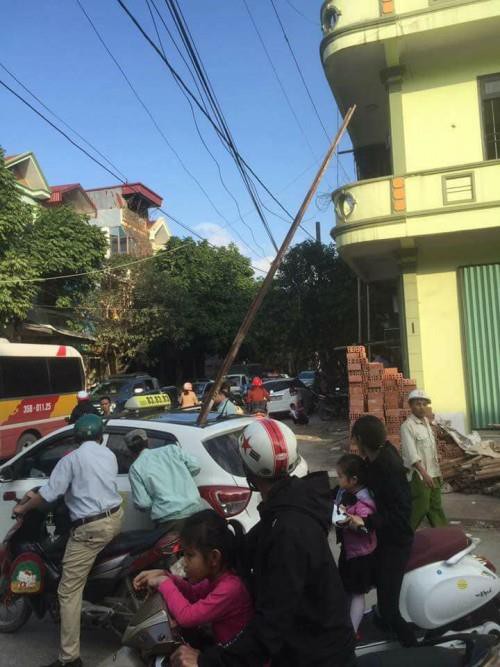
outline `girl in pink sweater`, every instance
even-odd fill
[[[193,515],[186,520],[180,535],[184,556],[184,565],[187,579],[171,576],[168,572],[157,570],[143,572],[133,581],[136,589],[148,587],[157,588],[164,598],[170,612],[181,627],[192,628],[210,624],[216,643],[226,646],[235,639],[250,621],[253,615],[253,609],[250,595],[243,581],[233,570],[236,559],[235,537],[224,519],[212,510],[204,510]]]
[[[343,582],[344,588],[350,597],[350,611],[351,619],[355,632],[357,632],[365,611],[365,595],[373,586],[373,553],[377,545],[377,539],[374,531],[368,531],[363,527],[360,531],[353,522],[349,521],[337,528],[341,549],[339,561],[339,572]],[[365,518],[375,512],[376,508],[374,500],[365,485],[365,462],[360,456],[348,454],[341,457],[337,464],[337,473],[339,481],[339,487],[335,500],[335,504],[345,511],[348,517],[353,516]]]

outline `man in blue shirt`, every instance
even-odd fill
[[[48,483],[40,488],[38,493],[30,493],[28,501],[17,505],[13,512],[17,515],[22,515],[46,502],[51,503],[63,495],[72,520],[72,531],[65,550],[62,574],[58,589],[61,621],[61,643],[59,659],[46,667],[82,667],[80,656],[80,622],[83,592],[88,575],[98,554],[120,531],[123,514],[121,506],[122,499],[117,489],[118,464],[114,453],[102,445],[103,427],[101,418],[91,413],[78,418],[74,428],[74,437],[80,447],[61,458],[53,470]]]
[[[168,524],[169,529],[175,528],[173,524],[207,507],[206,503],[201,498],[196,484],[193,478],[200,472],[200,466],[196,458],[186,453],[177,445],[173,444],[154,449],[148,449],[148,438],[144,429],[134,429],[124,437],[129,449],[136,458],[129,471],[129,476],[134,504],[138,509],[150,512],[151,519],[158,524]]]

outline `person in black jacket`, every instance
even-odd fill
[[[369,530],[376,529],[378,547],[375,552],[375,574],[378,610],[383,622],[395,633],[403,646],[416,646],[416,638],[413,629],[402,617],[399,608],[399,597],[406,565],[410,555],[414,534],[410,523],[411,509],[411,491],[403,463],[396,449],[386,440],[387,436],[384,424],[376,416],[366,415],[357,420],[352,429],[352,440],[368,463],[367,476],[367,485],[374,495],[377,511],[364,520],[359,517],[351,517],[352,523],[357,526],[365,525]]]
[[[259,507],[261,521],[248,533],[246,554],[252,571],[252,590],[255,602],[255,617],[230,646],[217,646],[200,653],[189,647],[181,647],[171,660],[174,667],[262,667],[271,663],[273,667],[350,667],[356,664],[354,654],[354,634],[349,617],[346,597],[327,539],[331,518],[332,505],[327,473],[314,473],[300,479],[290,476],[298,462],[296,437],[287,426],[271,419],[259,419],[245,428],[240,443],[240,454],[243,459],[250,487],[262,494],[263,500]]]

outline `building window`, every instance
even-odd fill
[[[480,80],[483,120],[483,128],[485,152],[485,156],[487,160],[500,159],[500,74],[497,75],[485,77]]]

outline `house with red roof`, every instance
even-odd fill
[[[49,199],[44,202],[44,206],[51,207],[64,205],[69,206],[77,212],[88,216],[94,219],[98,213],[92,201],[84,189],[78,182],[74,184],[56,185],[50,186],[51,194]]]
[[[163,201],[162,197],[140,182],[137,182],[85,190],[96,210],[96,215],[91,219],[91,223],[95,224],[104,230],[109,240],[111,255],[122,254],[127,254],[135,256],[146,256],[163,247],[166,242],[171,235],[165,220],[161,217],[154,221],[150,220],[150,211],[162,205]]]

